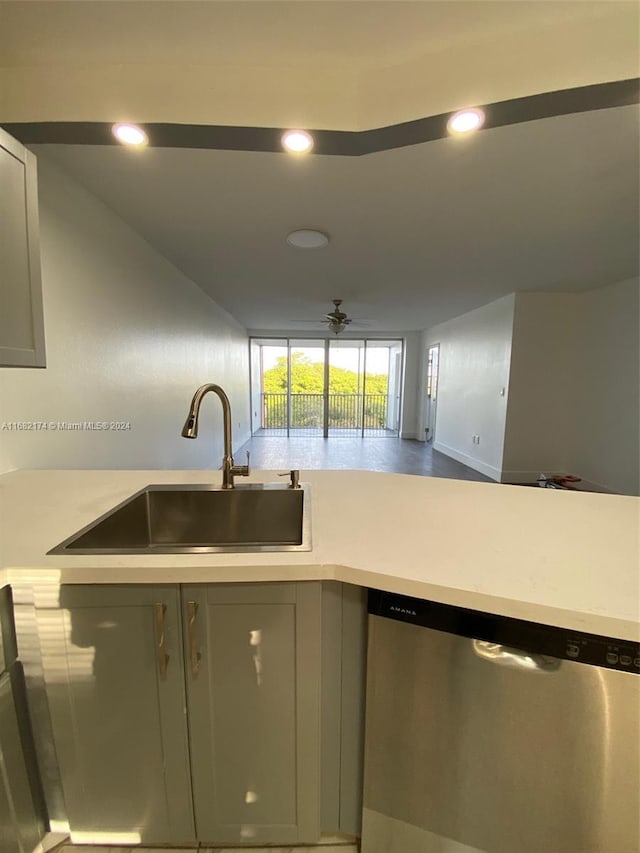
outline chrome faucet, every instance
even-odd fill
[[[193,397],[188,415],[181,433],[183,437],[193,439],[197,438],[200,406],[203,398],[210,391],[214,392],[220,399],[223,410],[224,440],[224,455],[222,461],[222,470],[223,474],[222,489],[234,489],[234,476],[248,476],[250,472],[249,463],[249,454],[247,450],[247,464],[239,466],[234,464],[232,446],[231,409],[228,397],[223,389],[218,385],[209,383],[198,388]]]

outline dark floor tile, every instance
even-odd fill
[[[394,437],[380,436],[363,438],[359,437],[337,436],[326,439],[314,436],[295,436],[288,438],[280,436],[258,435],[249,440],[235,455],[240,459],[248,449],[251,454],[251,467],[258,469],[353,469],[412,474],[484,482],[493,482],[490,478],[433,449],[431,444]]]

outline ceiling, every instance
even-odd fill
[[[395,0],[379,2],[356,0],[308,0],[304,2],[251,0],[224,2],[173,0],[162,2],[78,2],[74,0],[47,2],[0,2],[5,37],[0,36],[0,48],[5,66],[27,65],[121,63],[138,65],[148,63],[285,67],[332,65],[342,69],[365,70],[407,61],[461,43],[522,31],[542,25],[558,26],[581,18],[596,21],[606,15],[608,3],[561,0],[543,4],[530,0],[505,5],[501,0],[457,0],[453,2],[425,2],[421,0]]]
[[[334,130],[362,130],[435,115],[469,105],[488,103],[637,76],[639,7],[634,0],[388,0],[149,0],[71,0],[0,0],[0,122],[63,121],[132,121],[280,127],[297,126]]]
[[[578,291],[599,287],[638,275],[639,192],[638,151],[640,125],[637,105],[545,119],[482,131],[467,139],[449,138],[359,157],[309,155],[301,159],[278,153],[150,148],[135,152],[118,147],[47,145],[34,147],[36,153],[55,162],[97,196],[248,329],[316,333],[324,328],[317,321],[341,297],[348,315],[364,321],[361,332],[393,332],[424,329],[514,291]],[[300,227],[316,227],[331,235],[327,249],[300,251],[285,244],[286,233]]]
[[[299,160],[280,153],[162,148],[133,152],[119,147],[48,145],[33,148],[44,158],[50,158],[101,199],[248,329],[318,332],[324,328],[317,321],[341,297],[348,315],[363,320],[361,330],[384,333],[426,328],[516,290],[581,290],[605,285],[638,274],[638,107],[598,110],[485,130],[469,139],[444,139],[358,157],[310,155]],[[165,122],[170,124],[358,130],[437,115],[464,105],[481,104],[637,76],[639,6],[632,0],[517,0],[385,0],[162,0],[82,0],[0,0],[0,122]],[[307,226],[326,230],[332,238],[328,249],[305,252],[288,247],[284,238],[290,229]]]

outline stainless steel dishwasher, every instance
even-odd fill
[[[640,645],[377,591],[369,591],[369,636],[362,853],[638,853],[640,849]]]

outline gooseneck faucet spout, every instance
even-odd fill
[[[234,462],[232,447],[231,408],[228,396],[222,388],[216,384],[208,383],[198,388],[193,397],[187,418],[181,433],[184,438],[197,439],[198,431],[199,413],[202,400],[209,391],[214,392],[220,399],[223,411],[224,447],[224,455],[222,461],[222,470],[223,474],[222,489],[234,489],[234,476],[248,476],[250,472],[249,465],[249,452],[247,452],[247,465],[236,466]]]

